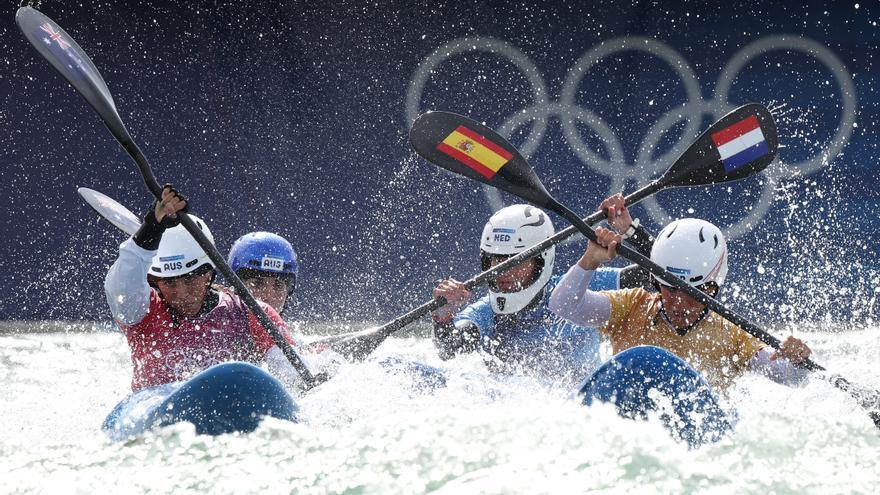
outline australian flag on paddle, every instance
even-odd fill
[[[77,79],[83,79],[84,76],[92,73],[93,69],[78,55],[77,50],[72,49],[73,42],[61,28],[47,21],[38,26],[39,31],[35,32],[35,37],[41,40],[52,53],[56,59],[64,64],[65,68],[59,68],[59,70],[63,70]]]

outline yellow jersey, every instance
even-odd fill
[[[711,312],[683,336],[677,333],[660,314],[661,302],[660,294],[649,292],[641,288],[601,292],[610,298],[611,306],[611,315],[606,325],[599,330],[609,336],[615,354],[635,346],[650,345],[663,348],[675,354],[694,366],[714,388],[724,390],[746,369],[750,360],[765,344],[715,313]]]

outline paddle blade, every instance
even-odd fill
[[[64,30],[48,17],[32,7],[27,6],[17,9],[16,22],[22,32],[35,49],[82,95],[101,117],[117,139],[121,141],[130,141],[131,139],[118,114],[112,97],[102,77],[86,53]]]
[[[104,219],[131,237],[141,226],[141,221],[138,217],[125,207],[113,199],[97,191],[85,187],[81,187],[76,190],[87,204],[100,215]]]
[[[738,108],[724,116],[705,131],[698,138],[666,172],[659,181],[667,186],[691,186],[712,184],[741,179],[764,170],[775,158],[778,148],[778,137],[775,121],[767,108],[757,103],[751,103]]]
[[[508,141],[489,128],[467,117],[445,111],[434,111],[423,114],[416,119],[410,132],[410,143],[417,153],[431,163],[448,170],[508,192],[540,206],[548,207],[555,202],[546,190],[525,159]]]

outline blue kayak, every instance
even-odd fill
[[[447,386],[447,380],[444,371],[438,368],[420,362],[412,361],[402,358],[394,356],[390,356],[378,361],[379,366],[385,369],[388,373],[393,375],[404,376],[411,380],[411,388],[414,392],[426,394]]]
[[[661,419],[674,438],[685,441],[694,448],[706,443],[718,441],[732,428],[732,420],[721,406],[718,398],[697,371],[679,357],[661,348],[650,346],[638,346],[619,353],[601,366],[579,386],[584,404],[591,405],[595,400],[614,404],[619,414],[624,417],[634,419],[647,419],[650,413],[659,413]]]
[[[250,432],[256,429],[262,419],[268,416],[296,422],[298,406],[280,382],[263,370],[251,364],[240,362],[229,362],[213,366],[186,381],[162,385],[133,393],[117,405],[105,419],[102,428],[114,442],[140,435],[157,428],[181,422],[188,422],[194,425],[198,434],[216,435],[234,432]]]

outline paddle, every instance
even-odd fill
[[[108,196],[89,188],[81,187],[76,190],[86,202],[100,217],[130,236],[134,234],[141,226],[141,220],[123,205]]]
[[[422,115],[413,126],[420,127],[419,119],[427,119],[433,141],[439,143],[434,150],[423,150],[429,161],[445,169],[508,192],[539,206],[555,212],[567,220],[590,241],[596,241],[596,233],[586,222],[551,196],[530,166],[512,145],[485,126],[460,116],[443,112],[435,112]],[[696,176],[698,181],[719,173],[721,168],[739,179],[744,176],[740,169],[755,164],[765,167],[771,161],[778,143],[771,115],[761,105],[751,104],[736,110],[725,116],[698,138],[695,152],[688,151],[693,162],[710,165]],[[621,244],[617,250],[618,254],[632,261],[667,283],[683,291],[729,321],[777,350],[781,342],[755,324],[727,308],[718,301],[684,282],[626,244]],[[836,387],[851,394],[861,406],[869,410],[872,420],[880,429],[880,392],[857,388],[839,376],[822,376]],[[749,145],[732,153],[729,148],[714,145],[726,142],[753,129],[759,129],[763,139],[757,139],[757,133],[749,133],[752,139]],[[825,369],[808,358],[798,365],[813,372]],[[682,178],[684,173],[674,173],[674,177]]]
[[[666,188],[715,184],[741,179],[764,170],[775,158],[778,143],[776,127],[771,114],[764,106],[754,103],[737,108],[704,131],[660,178],[627,196],[624,203],[631,205]],[[410,132],[410,142],[417,153],[434,164],[446,168],[460,164],[458,160],[465,152],[455,153],[455,147],[468,139],[463,135],[451,144],[443,145],[450,133],[461,126],[473,128],[475,123],[470,119],[450,112],[429,112],[416,119]],[[755,157],[736,168],[727,170],[716,151],[711,136],[733,123],[751,117],[758,119],[768,147],[768,154]],[[329,345],[350,359],[361,359],[371,352],[394,332],[447,303],[443,298],[435,298],[378,328],[350,334],[325,338],[318,341]],[[464,282],[465,287],[472,289],[494,278],[499,274],[575,234],[578,230],[570,226],[551,237],[484,272]],[[481,136],[490,142],[507,142],[488,127],[477,124]],[[510,160],[528,168],[526,161],[513,147],[508,146]],[[582,220],[591,225],[606,219],[606,212],[598,211]],[[451,145],[452,154],[440,150],[448,150]]]
[[[80,93],[98,114],[111,133],[136,163],[147,187],[156,198],[161,198],[162,188],[154,177],[151,167],[146,158],[126,129],[118,113],[111,95],[102,77],[87,54],[60,26],[34,8],[27,6],[17,9],[16,22],[22,32],[35,49]],[[214,246],[195,224],[188,214],[181,211],[178,215],[182,224],[204,250],[227,281],[235,287],[237,293],[254,314],[303,379],[307,387],[311,388],[320,383],[304,363],[296,351],[288,342]],[[327,378],[320,376],[321,382]]]

